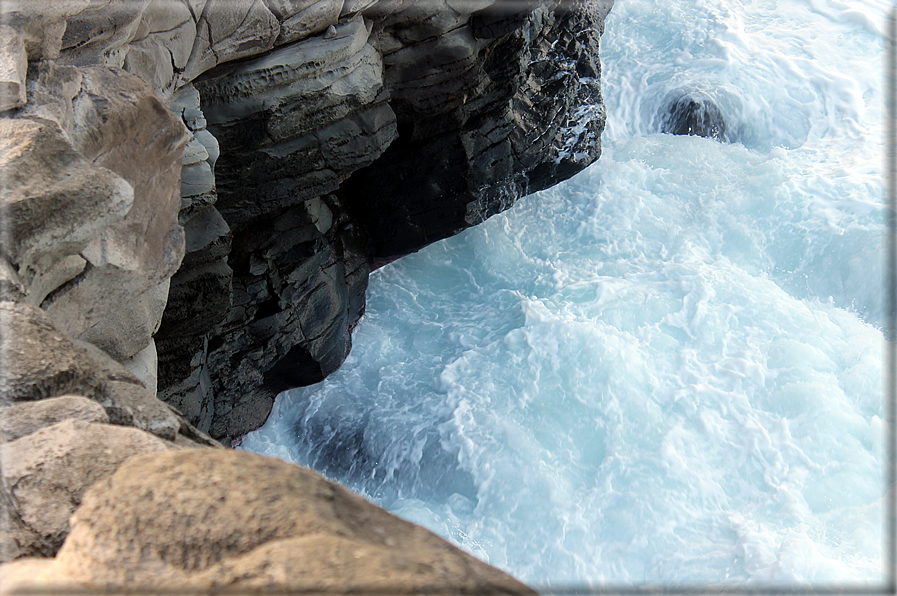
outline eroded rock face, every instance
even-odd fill
[[[94,343],[119,360],[127,359],[146,347],[159,324],[167,297],[168,278],[178,269],[183,252],[183,229],[178,225],[180,154],[186,137],[183,124],[161,103],[143,81],[120,70],[100,67],[59,67],[50,61],[31,64],[28,82],[30,101],[12,118],[0,118],[0,161],[3,165],[3,207],[12,228],[3,246],[25,287],[28,301],[45,309],[65,334]]]
[[[384,47],[397,38],[419,40],[385,55],[387,81],[401,134],[378,162],[354,175],[344,187],[345,200],[367,233],[372,259],[390,260],[458,232],[510,207],[518,198],[566,179],[598,158],[605,117],[599,86],[598,41],[606,12],[598,2],[556,6],[523,2],[526,12],[514,12],[499,3],[475,13],[444,36],[432,38],[392,16],[377,33]]]
[[[262,424],[278,391],[322,379],[337,368],[349,350],[349,327],[360,316],[368,271],[364,239],[340,203],[330,194],[354,171],[372,162],[395,138],[395,116],[384,100],[381,56],[369,43],[370,25],[358,16],[334,28],[333,35],[315,37],[277,49],[263,58],[215,70],[195,83],[203,97],[202,114],[218,143],[226,148],[215,164],[215,208],[190,219],[202,223],[193,230],[188,222],[188,242],[196,241],[197,250],[188,252],[160,332],[162,395],[218,437],[238,435]],[[211,229],[227,230],[227,246],[212,243],[206,252],[202,232]],[[197,318],[218,324],[210,334],[210,325],[195,325]]]
[[[133,204],[133,190],[125,181],[108,170],[94,165],[73,147],[57,123],[40,118],[30,119],[0,119],[0,161],[4,168],[4,176],[0,180],[3,191],[3,211],[10,225],[3,243],[8,257],[28,289],[29,301],[37,306],[54,290],[84,271],[88,261],[78,254],[107,228],[120,222]]]
[[[40,8],[20,1],[3,4],[10,33],[0,51],[0,90],[13,118],[2,119],[13,220],[10,257],[30,303],[43,307],[66,335],[89,342],[129,366],[199,427],[226,441],[260,426],[279,390],[319,381],[340,366],[351,345],[350,331],[362,313],[369,269],[457,232],[511,206],[520,197],[568,177],[598,158],[605,115],[599,87],[598,42],[611,1],[378,0],[142,0],[124,3],[80,0]],[[16,209],[44,213],[43,218],[20,217]],[[39,158],[28,144],[44,146]],[[151,372],[158,361],[158,384]]]
[[[227,441],[262,424],[278,391],[319,381],[341,364],[351,345],[350,331],[362,313],[369,269],[453,234],[511,206],[518,198],[571,176],[598,158],[605,114],[599,88],[598,41],[610,3],[483,2],[377,2],[365,8],[345,5],[334,23],[332,4],[319,2],[327,28],[256,58],[218,66],[193,81],[202,99],[183,113],[215,138],[221,150],[214,164],[214,193],[200,219],[193,199],[182,201],[182,221],[187,221],[187,242],[201,248],[189,252],[176,278],[158,339],[161,395],[212,435]],[[211,183],[185,162],[185,180],[198,181],[185,192],[210,192]]]
[[[80,253],[90,266],[78,284],[58,291],[43,306],[68,334],[97,345],[119,360],[132,356],[145,347],[158,327],[166,297],[158,288],[168,280],[180,264],[184,241],[183,230],[177,221],[176,211],[180,203],[180,188],[177,182],[181,166],[181,153],[186,137],[183,125],[151,92],[143,81],[126,73],[108,68],[82,68],[81,92],[71,103],[76,117],[70,134],[75,148],[95,164],[114,172],[129,184],[134,193],[133,202],[122,221],[107,228]]]

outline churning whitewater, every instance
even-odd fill
[[[617,0],[602,40],[603,87],[608,114],[600,161],[567,183],[524,199],[508,212],[373,273],[366,314],[354,332],[354,349],[342,368],[321,384],[281,394],[265,427],[244,438],[243,448],[312,467],[394,513],[436,532],[466,550],[534,586],[670,583],[860,584],[882,580],[883,464],[883,53],[887,2],[880,0]],[[660,133],[670,106],[689,93],[711,100],[726,121],[721,140]]]

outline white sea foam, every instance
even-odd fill
[[[601,52],[608,121],[600,162],[569,182],[526,199],[483,225],[380,269],[372,275],[367,313],[355,331],[353,352],[341,370],[317,386],[281,394],[266,426],[245,438],[244,448],[313,466],[395,513],[430,528],[477,556],[535,585],[670,582],[862,584],[882,579],[883,401],[881,34],[887,3],[820,0],[663,2],[618,0],[608,21]],[[672,96],[683,90],[698,90],[717,100],[729,125],[728,142],[658,134],[660,115]]]

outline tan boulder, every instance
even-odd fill
[[[3,359],[0,369],[0,404],[41,400],[74,394],[86,397],[101,405],[112,423],[137,427],[164,439],[188,444],[216,446],[216,442],[199,432],[145,387],[144,383],[126,368],[94,345],[70,340],[57,329],[44,311],[29,304],[0,301],[0,349]]]
[[[0,408],[0,440],[5,442],[14,440],[32,433],[42,428],[70,419],[80,420],[86,422],[109,423],[109,418],[104,408],[96,402],[81,396],[73,395],[66,395],[58,397],[32,402],[21,402]]]
[[[37,400],[69,394],[82,395],[101,403],[108,399],[108,391],[104,377],[98,373],[97,366],[85,351],[76,349],[72,342],[60,333],[42,310],[31,305],[0,301],[0,345],[3,357],[3,365],[0,369],[0,403]]]
[[[14,499],[7,487],[0,485],[0,563],[26,557],[48,557],[53,556],[58,547],[54,548],[49,541],[27,526],[22,520]],[[0,566],[0,594],[5,586],[6,578]]]
[[[78,153],[71,145],[63,132],[55,123],[45,120],[15,119],[0,119],[0,167],[4,173],[0,179],[1,201],[10,229],[4,247],[26,287],[65,258],[78,253],[105,229],[122,220],[133,204],[133,191],[128,183],[105,168],[98,167]],[[47,294],[46,286],[38,293]]]
[[[20,107],[26,103],[27,54],[21,31],[15,29],[7,25],[1,25],[0,30],[0,111],[7,110]]]
[[[361,539],[328,533],[318,533],[301,537],[271,541],[240,557],[224,560],[192,578],[189,584],[199,586],[225,587],[234,585],[261,590],[283,587],[323,594],[342,593],[371,594],[535,594],[524,586],[446,543],[438,545],[409,540],[404,547],[391,547]]]
[[[155,392],[151,392],[142,381],[123,365],[114,360],[97,347],[82,341],[75,341],[77,349],[84,351],[97,367],[97,375],[104,380],[107,397],[103,402],[112,423],[136,427],[167,440],[174,441],[182,425],[182,421],[168,405],[157,398]]]
[[[133,457],[88,492],[72,519],[72,531],[57,557],[55,572],[87,589],[178,587],[204,591],[217,586],[231,589],[277,587],[290,590],[329,589],[364,592],[364,588],[394,589],[397,593],[437,591],[470,594],[535,594],[521,583],[465,553],[425,529],[397,518],[312,471],[278,460],[244,452],[221,450],[189,450]]]
[[[61,545],[68,531],[68,517],[80,504],[84,492],[96,482],[110,475],[124,461],[135,454],[165,451],[170,447],[158,438],[141,430],[78,420],[67,420],[44,428],[11,442],[0,445],[0,465],[2,469],[2,486],[8,493],[15,508],[15,513],[25,526],[55,549]]]

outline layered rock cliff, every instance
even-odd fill
[[[211,68],[172,98],[194,131],[198,157],[185,158],[181,217],[187,232],[187,256],[172,283],[168,306],[158,335],[161,395],[214,437],[227,439],[260,426],[279,390],[317,382],[339,366],[350,348],[350,331],[364,310],[364,295],[369,269],[465,229],[512,205],[520,197],[569,177],[599,157],[604,115],[599,86],[598,41],[608,5],[589,1],[560,5],[521,2],[380,2],[371,6],[345,5],[318,26],[324,32],[277,46],[297,33],[279,34],[270,53]]]
[[[2,559],[55,555],[70,531],[69,514],[86,521],[102,518],[104,485],[131,455],[142,454],[148,470],[164,452],[201,449],[200,459],[223,467],[266,465],[239,455],[211,455],[217,446],[262,425],[279,390],[319,381],[341,365],[351,346],[351,330],[364,312],[364,294],[370,270],[477,223],[511,206],[518,198],[563,180],[598,159],[605,114],[600,93],[599,38],[612,0],[3,0],[0,5],[0,148],[3,227],[0,266],[0,424],[4,523]],[[314,552],[319,543],[263,526],[255,539],[198,566],[172,561],[171,581],[255,577],[259,586],[276,580],[241,568],[248,556],[290,567],[290,552]],[[421,552],[452,563],[434,575],[389,575],[414,586],[445,582],[463,571],[473,578],[458,591],[526,590],[421,537]],[[89,583],[84,561],[98,560],[96,536],[63,548],[66,560],[17,567],[20,578],[38,575]],[[407,531],[396,519],[381,534],[350,536],[336,526],[320,529],[350,542],[322,542],[336,560],[354,547],[365,552]],[[116,575],[98,563],[91,577],[126,582],[143,575]],[[277,551],[276,540],[305,540],[308,550]],[[134,537],[101,556],[128,557]],[[131,471],[133,482],[152,485],[154,476]],[[109,536],[131,531],[112,520]]]

